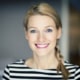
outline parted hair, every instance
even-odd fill
[[[34,15],[45,15],[50,17],[55,21],[56,27],[57,29],[62,28],[62,24],[59,16],[53,7],[47,3],[39,3],[41,4],[34,5],[28,10],[25,16],[24,21],[24,27],[27,32],[28,28],[28,26],[27,28],[29,18]],[[63,65],[62,61],[63,57],[60,52],[60,51],[57,46],[56,44],[55,51],[55,57],[56,57],[58,61],[57,72],[61,71],[63,76],[63,79],[66,80],[68,79],[69,73],[65,66]]]

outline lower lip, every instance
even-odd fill
[[[46,46],[41,47],[36,44],[35,44],[37,48],[44,49],[42,48],[47,48],[49,44],[45,45]]]

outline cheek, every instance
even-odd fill
[[[28,38],[28,43],[31,49],[33,49],[35,41],[35,37],[30,35]]]
[[[32,42],[36,41],[37,37],[37,35],[28,35],[28,41],[30,42]]]
[[[49,41],[53,42],[57,40],[57,35],[55,34],[49,34],[51,35],[47,35],[46,37]]]
[[[48,36],[48,39],[52,41],[56,39],[56,36]]]

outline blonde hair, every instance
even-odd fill
[[[28,21],[30,17],[34,15],[39,15],[37,14],[41,15],[45,15],[50,17],[54,20],[56,24],[56,28],[59,29],[57,28],[62,27],[61,21],[55,10],[48,4],[46,3],[41,3],[37,5],[34,5],[28,10],[24,20],[24,26],[27,31],[27,29]]]
[[[61,21],[57,13],[53,8],[53,6],[52,8],[49,4],[45,3],[40,3],[40,4],[32,6],[28,11],[25,17],[24,22],[24,26],[27,32],[28,28],[28,26],[27,28],[29,18],[34,15],[45,15],[50,17],[55,21],[56,27],[57,29],[62,28],[62,26]],[[57,72],[61,71],[64,79],[67,80],[69,73],[68,71],[63,64],[62,61],[63,58],[61,54],[60,55],[60,50],[56,47],[55,46],[55,51],[56,51],[55,55],[59,63],[58,64],[57,68]]]

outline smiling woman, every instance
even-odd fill
[[[55,23],[52,18],[49,17],[44,15],[43,16],[38,14],[39,15],[31,16],[28,21],[28,25],[26,26],[28,26],[28,30],[24,33],[27,33],[25,34],[26,38],[29,42],[31,48],[36,58],[36,54],[38,56],[43,55],[47,56],[49,53],[49,56],[51,52],[52,54],[52,56],[55,51],[54,49],[56,44],[56,40],[60,38],[61,33],[61,29],[57,30],[56,27]]]
[[[32,6],[28,11],[26,14],[24,21],[24,27],[25,33],[25,37],[28,42],[31,49],[33,53],[32,57],[26,60],[20,60],[17,62],[10,64],[5,68],[3,76],[3,80],[30,80],[34,79],[36,80],[41,79],[47,80],[45,79],[62,80],[72,79],[79,80],[80,78],[80,67],[76,65],[74,65],[64,61],[62,55],[61,56],[60,52],[57,47],[57,43],[61,36],[61,34],[62,26],[61,21],[57,13],[56,12],[49,4],[45,3],[40,3],[40,4]]]

